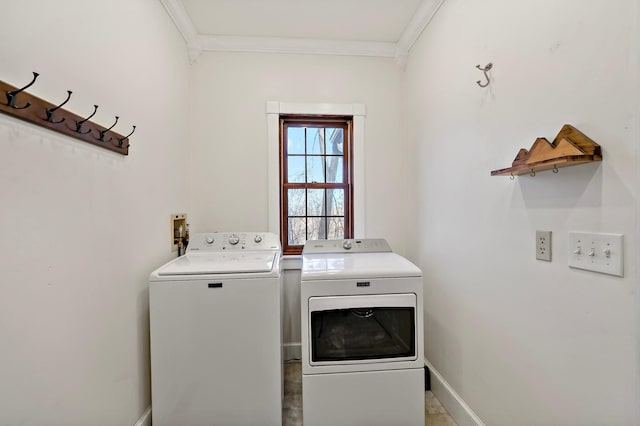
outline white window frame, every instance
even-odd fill
[[[268,136],[268,231],[280,235],[280,191],[279,160],[280,132],[279,119],[281,114],[292,115],[320,115],[353,116],[353,143],[352,147],[353,183],[353,206],[354,238],[365,238],[365,171],[364,167],[365,161],[364,143],[365,133],[365,104],[294,103],[274,101],[268,101],[266,105]]]

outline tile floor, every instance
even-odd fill
[[[302,426],[302,379],[301,366],[300,362],[287,362],[284,367],[285,381],[285,398],[283,408],[283,426]],[[425,394],[425,426],[456,426],[456,424],[446,411],[432,392],[428,391]]]

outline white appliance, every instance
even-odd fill
[[[422,271],[408,260],[392,252],[384,239],[364,239],[360,240],[337,240],[307,241],[303,250],[301,282],[303,404],[303,422],[305,426],[326,425],[381,425],[424,425],[424,396],[423,287]]]
[[[151,273],[149,281],[152,412],[154,426],[239,425],[281,425],[283,388],[281,344],[281,248],[278,236],[268,233],[206,233],[192,236],[185,255],[175,259]]]

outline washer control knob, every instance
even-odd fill
[[[238,244],[239,240],[239,237],[235,234],[231,234],[228,238],[228,240],[229,244],[234,245]]]
[[[261,235],[256,235],[254,238],[254,242],[257,243],[261,243],[262,241],[263,240]]]
[[[352,242],[349,240],[347,240],[343,242],[343,245],[342,245],[345,250],[350,250],[352,247]]]
[[[213,244],[214,240],[215,239],[211,236],[208,236],[205,241],[209,245]]]

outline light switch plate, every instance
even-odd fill
[[[573,268],[583,269],[623,277],[623,234],[617,234],[587,233],[577,232],[569,232],[568,255],[568,265]]]

